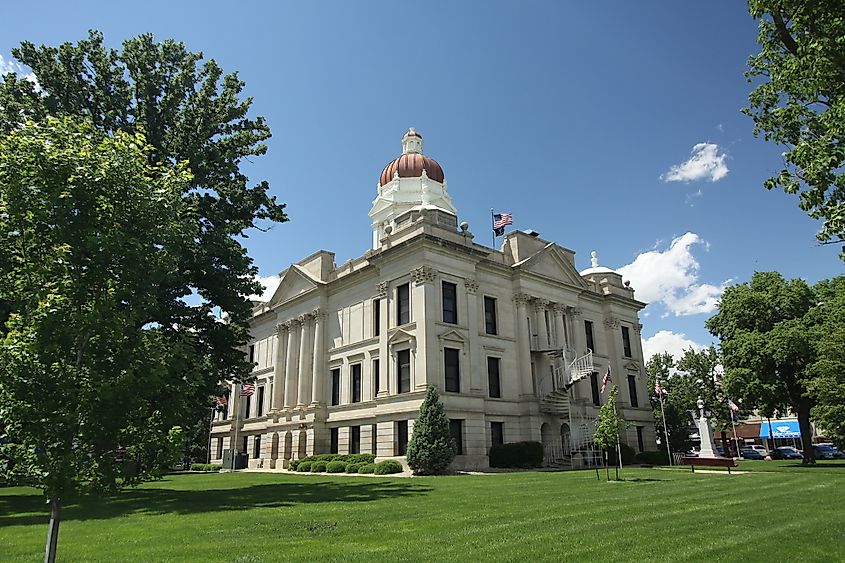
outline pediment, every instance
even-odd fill
[[[284,302],[309,292],[317,289],[321,283],[313,278],[303,269],[297,265],[292,265],[283,275],[279,285],[268,304],[274,304]]]
[[[388,338],[388,345],[392,346],[396,344],[409,342],[414,343],[416,339],[412,333],[400,328],[395,330]]]
[[[518,264],[519,268],[525,271],[573,285],[584,287],[585,283],[578,272],[562,251],[555,244],[551,243],[541,250],[522,262]]]
[[[623,365],[623,367],[627,370],[634,371],[639,371],[640,369],[638,362],[630,361]]]
[[[445,332],[439,335],[438,334],[438,338],[445,341],[461,343],[461,344],[466,343],[467,339],[458,331],[453,329],[450,329]]]

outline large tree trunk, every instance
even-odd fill
[[[799,402],[797,410],[797,414],[803,448],[803,464],[815,464],[815,457],[814,450],[812,446],[812,428],[810,422],[810,401],[806,398],[802,398]]]
[[[726,457],[732,457],[731,452],[728,441],[727,434],[724,430],[720,432],[720,437],[725,458]]]
[[[45,563],[55,563],[59,528],[61,517],[61,507],[59,499],[51,499],[50,504],[51,510],[51,514],[45,551]]]

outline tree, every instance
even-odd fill
[[[412,436],[406,451],[408,464],[415,474],[426,475],[442,474],[453,460],[457,452],[455,442],[450,431],[450,423],[446,415],[437,391],[433,386],[429,386],[426,395],[420,408],[419,416],[414,424]]]
[[[719,338],[725,371],[724,386],[733,397],[741,398],[745,406],[754,406],[768,416],[791,409],[797,416],[802,436],[804,464],[815,463],[812,445],[811,410],[817,401],[810,391],[817,354],[812,338],[812,323],[808,315],[817,305],[816,295],[803,279],[786,280],[776,272],[756,272],[750,282],[732,286],[726,289],[719,304],[719,311],[705,323],[711,333]]]
[[[764,138],[787,146],[784,169],[764,183],[766,189],[781,188],[788,193],[798,193],[800,198],[799,206],[811,216],[824,221],[817,237],[821,242],[845,242],[845,130],[842,126],[845,116],[845,22],[842,16],[845,6],[841,0],[749,0],[750,15],[760,20],[757,40],[761,47],[760,53],[749,57],[748,81],[758,81],[758,85],[749,96],[749,106],[742,111],[754,119],[756,135],[762,133]],[[840,257],[845,261],[845,246]]]
[[[807,369],[809,375],[808,389],[815,402],[811,414],[823,435],[837,442],[841,447],[845,447],[845,376],[845,307],[845,276],[839,276],[830,280],[822,280],[813,287],[817,304],[807,315],[810,342],[815,353],[814,360]]]
[[[1,417],[6,425],[4,454],[13,460],[18,475],[44,487],[51,499],[78,487],[71,474],[88,479],[86,489],[108,490],[149,478],[166,462],[162,438],[177,423],[186,424],[199,405],[206,406],[221,380],[246,380],[252,367],[241,350],[249,338],[250,295],[261,291],[256,269],[239,241],[253,227],[286,220],[284,207],[267,194],[267,182],[251,185],[239,165],[244,158],[264,154],[270,133],[262,117],[248,118],[251,98],[240,99],[244,83],[175,41],[154,42],[150,34],[125,41],[121,51],[104,48],[101,34],[90,31],[88,39],[54,48],[24,43],[12,53],[35,74],[39,87],[8,73],[0,83],[0,126],[7,166],[0,190],[17,185],[29,206],[19,218],[0,211],[0,221],[27,221],[20,230],[4,228],[0,264],[0,276],[16,284],[0,288],[0,335],[5,335],[2,407]],[[51,152],[49,134],[30,121],[58,130],[65,129],[86,151]],[[123,457],[123,450],[141,465],[134,476],[108,462],[109,457]],[[30,422],[50,420],[49,441],[38,446]],[[32,406],[33,392],[44,405],[53,404],[56,415],[39,418],[41,405]],[[41,470],[48,447],[60,472]],[[27,149],[51,158],[42,163],[25,157]],[[66,384],[56,375],[72,368],[78,371]],[[139,214],[136,222],[125,223],[124,210]],[[12,168],[15,153],[29,168]],[[185,297],[198,294],[202,302],[191,306]],[[167,190],[144,197],[143,187]],[[96,420],[110,420],[111,427],[95,428]],[[215,310],[227,312],[227,322],[217,320]],[[97,413],[79,401],[98,406]],[[1,199],[6,206],[18,200]]]
[[[618,393],[618,386],[612,385],[609,391],[607,402],[601,406],[593,440],[596,445],[605,451],[605,456],[610,450],[614,450],[619,444],[619,429],[624,423],[623,419],[619,416],[615,407]]]
[[[690,426],[690,409],[686,402],[677,400],[680,397],[685,397],[685,393],[678,392],[681,386],[673,372],[675,365],[672,355],[667,353],[653,355],[646,364],[649,389],[654,390],[656,380],[659,379],[664,396],[662,412],[659,397],[654,393],[650,393],[650,400],[654,415],[656,431],[661,439],[665,439],[666,434],[663,423],[664,414],[669,436],[670,447],[674,451],[687,452],[692,446],[689,430]]]

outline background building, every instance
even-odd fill
[[[402,154],[383,168],[370,214],[374,247],[360,257],[337,267],[332,253],[321,250],[286,269],[271,300],[255,304],[249,357],[255,364],[255,394],[231,401],[234,413],[220,413],[212,427],[212,458],[219,463],[230,444],[249,455],[249,467],[284,468],[290,459],[322,452],[372,452],[381,458],[403,455],[428,384],[438,388],[458,446],[455,468],[487,467],[489,447],[498,443],[532,440],[544,442],[547,463],[580,466],[590,462],[594,455],[591,439],[602,396],[600,392],[601,378],[610,368],[613,382],[620,386],[618,408],[631,424],[621,439],[639,451],[655,448],[654,424],[647,393],[638,312],[645,304],[634,299],[633,290],[615,271],[599,266],[594,251],[591,268],[578,273],[572,250],[545,240],[532,231],[507,233],[499,250],[477,244],[466,222],[459,225],[441,166],[422,152],[423,139],[413,128],[402,138]]]

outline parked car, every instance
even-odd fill
[[[742,448],[745,449],[752,449],[760,453],[764,458],[768,455],[768,451],[765,446],[758,444],[750,444],[752,445],[747,445]]]
[[[785,446],[776,448],[769,453],[770,457],[774,460],[779,459],[802,459],[803,457],[801,453],[793,447]]]
[[[840,459],[845,458],[845,454],[829,443],[820,443],[813,446],[815,457],[817,459]]]
[[[755,460],[765,460],[766,456],[765,454],[756,449],[750,448],[742,448],[740,452],[740,456],[744,459]]]

